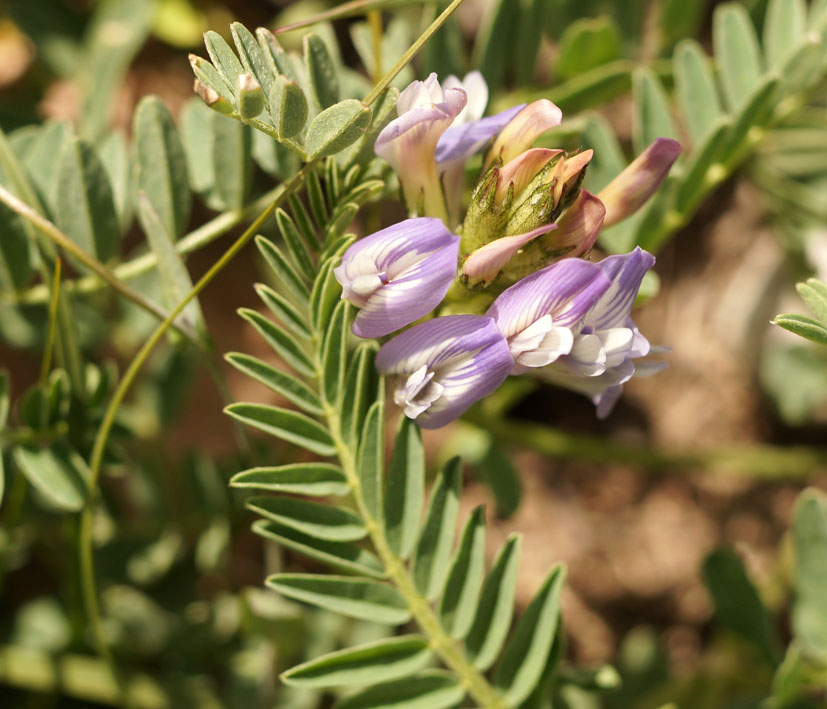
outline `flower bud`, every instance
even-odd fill
[[[667,138],[659,138],[654,141],[597,195],[607,208],[604,226],[608,227],[626,218],[638,210],[655,192],[666,177],[670,169],[682,150],[681,146],[677,141]]]
[[[550,101],[542,99],[533,102],[521,110],[503,129],[495,141],[488,155],[486,162],[487,168],[498,158],[502,159],[503,163],[507,163],[514,158],[532,146],[535,141],[545,132],[559,125],[562,119],[562,111]]]
[[[206,85],[196,78],[194,81],[194,91],[204,102],[208,107],[225,115],[230,115],[234,112],[234,108],[231,102],[219,95],[216,90]]]

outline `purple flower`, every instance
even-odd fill
[[[607,257],[596,266],[610,279],[611,284],[583,319],[570,352],[543,370],[543,377],[560,385],[591,396],[600,418],[607,416],[619,396],[622,385],[637,372],[633,361],[650,353],[650,343],[639,331],[630,316],[643,276],[655,263],[655,257],[637,246],[631,253]],[[637,370],[640,375],[651,374],[665,367],[665,363],[651,362]]]
[[[496,299],[486,314],[494,319],[499,329],[507,339],[511,354],[515,362],[511,374],[518,374],[535,367],[543,367],[570,353],[574,343],[574,335],[572,330],[610,287],[612,282],[596,264],[577,259],[565,259],[528,276],[506,290]]]
[[[343,287],[342,297],[361,309],[353,324],[353,332],[360,337],[381,337],[397,330],[429,313],[442,301],[456,274],[459,244],[459,238],[450,232],[439,219],[422,217],[409,219],[377,232],[354,243],[344,254],[340,265],[334,269],[334,275]]]
[[[436,164],[435,152],[438,140],[465,107],[467,101],[465,91],[457,88],[443,89],[438,82],[436,73],[432,73],[425,81],[414,81],[400,93],[396,105],[398,116],[381,131],[375,143],[375,152],[389,162],[400,178],[406,202],[410,211],[416,213],[421,205],[427,215],[448,219]]]
[[[513,364],[507,341],[490,317],[471,315],[453,315],[438,318],[420,324],[395,337],[382,347],[376,356],[376,366],[380,373],[402,375],[394,392],[394,400],[409,418],[415,419],[422,428],[438,428],[456,419],[476,401],[491,393],[506,379]]]
[[[682,147],[677,141],[666,138],[658,138],[651,144],[598,194],[607,211],[604,226],[608,227],[628,217],[640,208],[655,192],[667,176],[672,165],[681,153]]]

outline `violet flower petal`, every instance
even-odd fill
[[[643,276],[655,264],[655,257],[637,246],[633,251],[627,254],[609,256],[596,265],[613,281],[611,287],[606,291],[587,318],[587,323],[597,330],[601,330],[616,327],[625,327],[635,301]]]
[[[465,160],[480,151],[490,139],[496,135],[524,108],[525,103],[508,109],[500,113],[471,122],[459,125],[455,124],[450,127],[442,134],[437,143],[435,156],[437,163],[441,163],[454,160]]]

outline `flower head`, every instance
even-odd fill
[[[572,330],[610,287],[612,282],[596,264],[577,259],[565,259],[534,273],[503,292],[494,302],[486,314],[492,317],[507,340],[515,365],[511,373],[518,374],[534,367],[543,367],[570,353],[574,342],[574,335]]]
[[[334,275],[343,287],[342,297],[360,308],[353,325],[353,332],[360,337],[380,337],[391,333],[429,313],[441,302],[456,274],[459,243],[459,238],[450,232],[439,219],[422,217],[409,219],[377,232],[354,243],[343,255],[341,264],[334,269]]]
[[[394,393],[394,402],[403,408],[405,414],[424,428],[438,428],[457,418],[475,402],[494,391],[507,377],[513,363],[507,341],[490,317],[471,315],[452,315],[438,318],[419,324],[395,337],[380,349],[376,358],[376,366],[381,373],[401,375]]]
[[[537,139],[547,131],[559,125],[562,119],[562,111],[554,104],[544,98],[527,105],[512,118],[500,133],[493,145],[485,165],[490,166],[499,157],[505,164],[532,146]]]

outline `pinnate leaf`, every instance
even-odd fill
[[[336,709],[447,709],[460,705],[466,692],[454,677],[445,672],[430,670],[417,676],[377,685],[344,699],[336,705]]]
[[[286,409],[262,404],[236,403],[228,406],[225,410],[232,417],[269,434],[303,447],[321,456],[331,456],[335,454],[335,447],[328,431],[317,422],[302,414]]]
[[[233,487],[253,489],[312,496],[346,495],[351,490],[341,469],[331,464],[315,463],[297,463],[271,467],[258,467],[239,472],[231,478],[230,483]]]
[[[424,497],[425,471],[424,449],[422,443],[420,429],[410,418],[401,417],[387,478],[384,516],[385,520],[385,534],[391,550],[403,560],[408,558],[413,550],[419,528]]]
[[[311,415],[321,416],[323,412],[319,398],[309,387],[300,380],[253,356],[241,353],[228,353],[225,357],[234,367],[268,387]]]
[[[335,154],[345,149],[361,137],[369,125],[371,118],[371,110],[363,103],[355,99],[347,99],[329,107],[314,117],[309,126],[306,138],[306,150],[309,158],[317,158]]]
[[[441,623],[451,636],[462,639],[469,631],[477,608],[477,603],[485,569],[485,532],[484,507],[480,506],[473,511],[465,525],[454,561],[451,567],[441,599],[439,610]]]
[[[328,541],[348,542],[358,540],[366,536],[366,530],[357,516],[346,509],[300,499],[278,496],[249,498],[246,503],[248,508],[282,525],[292,528],[309,536]]]

